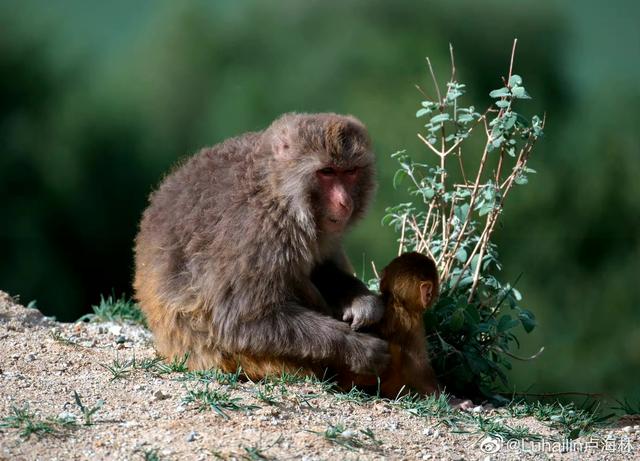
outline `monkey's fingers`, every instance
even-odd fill
[[[345,316],[349,313],[349,318],[352,320],[351,325],[352,330],[357,330],[363,327],[374,324],[380,321],[384,313],[384,306],[379,297],[372,294],[361,296],[354,301],[350,307],[345,310]]]
[[[354,317],[354,313],[352,308],[347,308],[343,313],[342,320],[345,322],[350,323],[353,321]]]
[[[350,328],[355,331],[367,324],[366,318],[360,310],[356,311],[357,310],[352,307],[345,309],[342,319],[345,322],[350,323]]]
[[[369,324],[371,322],[368,322],[366,317],[362,315],[356,315],[358,316],[354,316],[354,318],[352,322],[351,323],[351,329],[353,330],[357,330]]]

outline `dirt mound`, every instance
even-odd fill
[[[242,382],[234,376],[214,372],[188,373],[180,362],[166,363],[156,358],[149,332],[139,325],[108,323],[61,324],[43,316],[37,310],[19,306],[6,294],[0,291],[0,459],[200,459],[511,459],[524,456],[578,459],[613,459],[637,457],[639,444],[637,426],[598,430],[573,442],[599,441],[599,445],[577,452],[576,446],[532,446],[536,439],[554,443],[564,439],[562,432],[531,416],[512,416],[514,412],[477,407],[468,412],[453,411],[435,401],[386,401],[357,394],[334,394],[324,384],[285,377],[261,383]],[[607,438],[616,442],[615,451],[605,451]]]

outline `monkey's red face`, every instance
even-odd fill
[[[320,212],[318,217],[320,229],[328,233],[338,233],[343,231],[351,218],[354,208],[354,195],[360,171],[357,167],[348,168],[346,169],[329,166],[316,171],[316,175],[319,185],[321,200]]]

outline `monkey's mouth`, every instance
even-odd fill
[[[326,220],[326,230],[335,231],[341,231],[345,226],[347,221],[346,219],[342,219],[331,217],[327,217]]]

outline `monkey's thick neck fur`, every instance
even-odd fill
[[[349,226],[363,215],[374,191],[374,162],[366,129],[356,118],[334,114],[286,114],[264,131],[247,133],[202,150],[175,168],[150,197],[135,244],[135,293],[154,335],[158,352],[168,357],[189,353],[190,368],[218,367],[232,371],[239,365],[260,375],[273,363],[275,367],[323,364],[339,360],[339,349],[354,351],[350,360],[364,360],[364,342],[370,341],[322,313],[323,303],[308,279],[312,268],[326,260],[341,261],[340,235],[323,233],[318,223],[323,210],[314,181],[316,171],[326,165],[356,168],[361,172],[353,196],[353,210]]]

